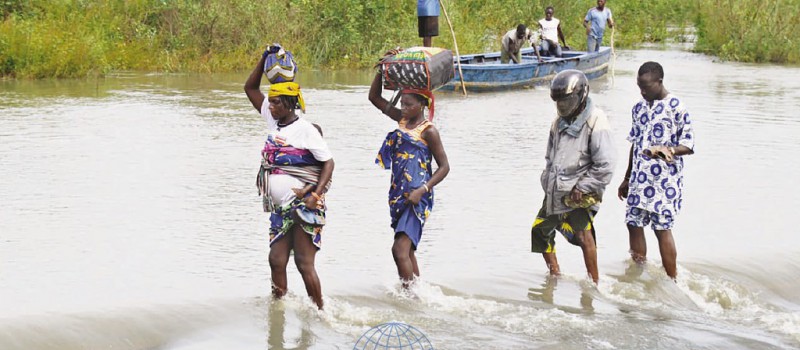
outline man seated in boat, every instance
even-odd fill
[[[563,43],[563,47],[567,47],[564,35],[560,26],[560,20],[554,17],[554,9],[552,6],[548,6],[545,11],[545,18],[538,21],[541,34],[541,47],[540,51],[542,55],[547,55],[562,58],[562,46],[559,45],[559,40]]]
[[[516,29],[512,29],[505,34],[502,39],[501,58],[501,63],[508,63],[510,58],[514,63],[518,64],[522,62],[521,55],[521,51],[522,47],[526,42],[530,44],[536,54],[539,62],[543,61],[538,51],[537,44],[537,35],[523,24],[519,24]]]

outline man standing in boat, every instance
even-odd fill
[[[606,0],[597,0],[597,6],[592,8],[588,11],[583,23],[584,27],[586,28],[587,40],[587,52],[598,52],[601,45],[606,24],[608,24],[609,28],[613,28],[614,24],[611,12],[609,8],[605,7]]]
[[[597,283],[599,276],[597,264],[596,240],[593,219],[597,212],[605,188],[612,179],[614,151],[609,122],[604,112],[595,106],[589,96],[589,81],[582,72],[575,70],[566,70],[557,74],[551,84],[551,97],[556,103],[558,116],[552,123],[545,155],[546,165],[541,177],[541,184],[545,194],[543,204],[535,219],[531,230],[532,252],[542,254],[551,276],[559,276],[560,270],[555,251],[555,231],[559,231],[571,244],[581,247],[587,271],[593,282]]]
[[[537,39],[533,32],[523,24],[519,24],[516,29],[509,30],[502,38],[501,57],[501,63],[508,63],[510,58],[514,63],[518,64],[522,62],[521,53],[521,49],[526,42],[530,44],[536,54],[539,62],[543,61],[537,49]]]

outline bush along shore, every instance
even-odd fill
[[[277,0],[262,2],[248,2],[213,0],[136,0],[114,1],[70,0],[7,0],[0,3],[0,76],[8,78],[49,78],[94,77],[121,70],[169,72],[216,72],[245,71],[251,68],[266,44],[278,42],[294,52],[299,64],[319,68],[370,67],[386,49],[419,45],[415,1],[377,0]],[[800,28],[798,17],[800,0],[691,0],[678,2],[669,0],[608,0],[615,20],[615,47],[633,49],[637,44],[666,42],[682,34],[681,28],[696,27],[695,50],[728,59],[752,62],[800,63]],[[442,0],[454,26],[461,54],[499,50],[501,35],[521,23],[534,27],[547,6],[554,5],[570,46],[579,50],[585,46],[585,31],[582,24],[586,11],[597,3],[589,0],[505,0],[501,8],[495,0]],[[443,13],[439,20],[440,36],[434,39],[434,46],[453,47],[450,31]],[[610,45],[610,29],[603,44]]]

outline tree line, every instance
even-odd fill
[[[419,45],[422,41],[417,37],[416,0],[276,0],[260,2],[223,0],[0,0],[0,76],[11,78],[55,78],[100,76],[113,71],[202,72],[244,71],[251,68],[266,44],[277,42],[292,50],[300,65],[323,68],[370,67],[386,49]],[[753,62],[800,63],[800,26],[796,14],[800,13],[800,1],[796,0],[608,0],[615,20],[615,47],[633,48],[640,44],[690,40],[695,41],[694,50],[726,59]],[[461,54],[499,50],[501,35],[521,23],[534,27],[547,6],[554,6],[570,47],[583,49],[586,40],[582,22],[586,12],[596,2],[588,0],[442,0],[454,26]],[[440,19],[440,36],[434,39],[434,46],[453,47],[449,28],[443,15]],[[607,31],[605,45],[609,45],[610,35]]]

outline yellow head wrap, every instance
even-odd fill
[[[268,93],[268,97],[287,96],[294,96],[298,97],[298,102],[301,109],[305,114],[305,107],[304,100],[301,93],[299,84],[292,82],[284,82],[282,83],[271,84]]]

